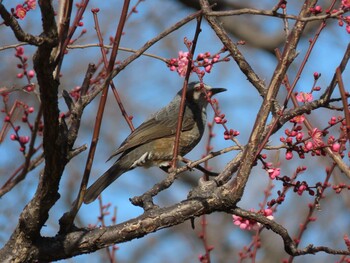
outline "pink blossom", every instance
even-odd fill
[[[297,116],[296,116],[290,120],[291,122],[296,123],[303,123],[305,119],[305,116],[303,115],[299,115]]]
[[[312,93],[310,93],[300,92],[296,97],[299,102],[309,102],[313,101],[313,97]]]
[[[247,219],[243,219],[243,218],[239,216],[233,215],[233,221],[234,225],[240,226],[239,227],[243,230],[250,230],[257,229],[258,226],[255,221],[251,221]]]
[[[233,221],[234,225],[238,226],[243,230],[256,230],[260,228],[261,226],[261,224],[253,220],[247,219],[245,219],[239,216],[233,215]],[[268,218],[268,219],[273,220],[273,213],[272,209],[263,209],[265,210],[260,210],[258,213],[263,215]],[[254,208],[249,211],[254,212]]]
[[[16,6],[15,14],[19,19],[23,20],[25,18],[27,10],[26,12],[26,10],[23,6],[23,5],[20,4]]]
[[[272,180],[276,178],[276,177],[280,175],[280,168],[269,168],[267,171],[269,175],[269,176]]]
[[[315,147],[323,146],[324,144],[322,138],[323,134],[322,131],[317,128],[314,128],[311,134],[312,139]]]
[[[189,52],[184,52],[180,51],[179,53],[178,62],[178,66],[177,71],[180,76],[184,77],[186,75],[188,64],[188,60]]]
[[[342,0],[342,6],[345,8],[350,8],[350,0]]]
[[[36,7],[36,0],[26,0],[26,3],[28,7],[28,9],[34,10]]]

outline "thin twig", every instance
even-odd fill
[[[344,10],[340,10],[334,13],[329,13],[329,14],[306,17],[305,17],[294,15],[289,15],[281,13],[274,12],[273,10],[263,10],[248,8],[245,8],[237,10],[219,11],[215,11],[207,12],[206,15],[209,16],[217,17],[224,16],[236,16],[246,14],[253,15],[257,15],[268,16],[286,19],[290,19],[303,22],[308,22],[318,20],[322,20],[326,19],[331,18],[337,19],[340,15],[344,14]]]
[[[181,134],[182,130],[183,116],[185,108],[186,96],[187,89],[188,85],[188,81],[192,70],[192,65],[194,54],[196,48],[198,37],[201,31],[200,27],[201,27],[202,16],[201,16],[197,18],[197,24],[193,41],[192,40],[192,45],[191,50],[188,56],[188,61],[185,79],[184,80],[182,91],[177,122],[177,126],[175,136],[173,155],[172,164],[172,168],[176,168],[176,159],[178,155],[180,139]]]

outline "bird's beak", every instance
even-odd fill
[[[212,95],[218,94],[216,93],[220,93],[228,90],[224,88],[213,88],[209,91],[213,94]]]

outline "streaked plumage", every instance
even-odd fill
[[[171,102],[166,106],[154,114],[131,133],[108,160],[117,155],[121,154],[115,163],[87,189],[84,199],[84,203],[89,203],[95,200],[99,194],[122,174],[138,166],[150,167],[151,166],[167,166],[172,159],[176,129],[182,90],[180,90]],[[179,147],[179,155],[184,156],[196,146],[200,140],[205,129],[206,119],[206,107],[208,102],[203,91],[200,90],[200,83],[196,82],[189,83],[187,90],[182,130]],[[220,92],[225,91],[225,89],[219,88],[211,88],[210,86],[204,85],[207,90],[210,90],[213,95]]]

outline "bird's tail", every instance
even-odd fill
[[[123,167],[121,167],[120,162],[117,162],[111,167],[100,177],[87,189],[84,198],[84,204],[88,204],[92,202],[99,196],[102,191],[106,188],[120,176],[129,169],[127,169]]]

